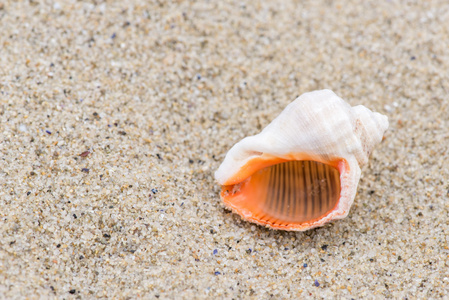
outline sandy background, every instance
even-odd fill
[[[305,297],[322,298],[449,298],[449,95],[449,1],[433,1],[129,1],[72,1],[0,1],[0,298],[152,298],[225,298],[272,299]],[[361,104],[389,116],[390,128],[364,168],[353,208],[346,219],[303,233],[273,231],[246,222],[223,207],[213,175],[230,147],[245,136],[257,133],[301,93],[328,87],[353,105]]]

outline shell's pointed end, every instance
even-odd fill
[[[377,112],[374,112],[362,105],[359,105],[352,108],[354,113],[356,117],[355,128],[355,133],[360,140],[362,146],[361,151],[355,154],[358,160],[360,165],[367,163],[369,157],[376,145],[382,141],[385,132],[389,126],[388,117]]]
[[[331,213],[336,210],[340,199],[340,174],[336,168],[316,161],[289,161],[280,163],[261,169],[242,182],[232,185],[223,186],[221,196],[226,205],[246,220],[275,229],[297,231],[302,231],[323,225],[332,220]]]
[[[379,113],[375,112],[374,115],[375,120],[376,118],[376,123],[379,124],[380,131],[382,132],[382,136],[384,134],[387,129],[388,129],[389,125],[388,117]]]

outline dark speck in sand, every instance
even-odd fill
[[[85,151],[80,154],[78,155],[82,157],[87,157],[91,152],[88,150],[86,151]]]
[[[47,130],[46,129],[46,133],[51,135],[53,133],[51,131]]]
[[[321,284],[317,281],[319,280],[315,280],[314,285],[317,287],[321,286],[319,285]]]
[[[215,275],[220,275],[222,274],[218,271],[215,271]]]
[[[82,168],[81,171],[87,173],[89,173],[89,169],[87,168]]]

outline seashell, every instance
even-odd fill
[[[259,134],[244,138],[230,149],[215,175],[216,180],[222,185],[221,197],[227,206],[247,220],[274,229],[302,231],[323,225],[328,222],[346,217],[355,197],[361,173],[360,167],[366,163],[375,145],[381,142],[384,133],[388,127],[388,117],[372,111],[361,105],[352,107],[330,90],[321,90],[303,94],[290,104]]]

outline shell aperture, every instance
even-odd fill
[[[335,206],[340,196],[340,181],[338,169],[316,161],[290,161],[281,163],[259,170],[243,182],[234,186],[223,186],[223,192],[227,193],[226,198],[238,201],[260,219],[268,224],[280,226],[288,226],[294,223],[303,223],[318,219],[322,216],[328,214]]]

